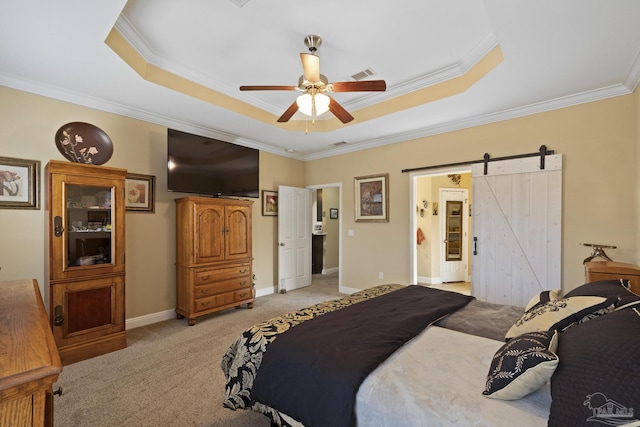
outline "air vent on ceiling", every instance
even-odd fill
[[[341,142],[338,142],[331,144],[332,146],[336,147],[348,144],[344,141],[339,141]]]
[[[371,76],[375,75],[375,72],[370,68],[368,68],[364,70],[351,76],[352,80],[359,81]]]

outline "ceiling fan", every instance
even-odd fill
[[[267,90],[286,90],[303,92],[279,118],[278,122],[288,122],[294,114],[299,111],[313,119],[327,111],[331,111],[343,124],[351,121],[355,118],[336,101],[325,93],[338,92],[352,92],[385,91],[387,86],[384,80],[355,81],[329,83],[327,77],[320,73],[320,59],[315,53],[323,41],[318,35],[307,35],[303,41],[311,53],[300,53],[303,71],[303,75],[299,79],[297,86],[268,86],[262,85],[240,86],[240,91]]]

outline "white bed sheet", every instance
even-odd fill
[[[466,334],[432,325],[396,352],[367,377],[356,395],[356,414],[359,426],[365,427],[386,426],[486,426],[495,427],[520,425],[530,427],[547,425],[551,400],[549,384],[522,399],[515,401],[504,401],[486,398],[482,393],[491,361],[495,353],[504,343],[490,339]]]

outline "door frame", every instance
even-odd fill
[[[342,289],[342,270],[343,258],[342,234],[343,222],[340,214],[338,216],[338,227],[339,231],[338,240],[338,281],[338,290],[342,293],[349,293]],[[342,191],[342,182],[332,183],[306,186],[307,189],[311,190],[315,190],[329,188],[338,188],[339,210],[339,214],[344,212],[343,208]],[[309,213],[311,224],[313,223],[313,203],[309,207]],[[312,261],[310,257],[309,261],[310,265]],[[311,253],[309,255],[311,258]],[[311,230],[309,230],[310,234]]]
[[[415,212],[415,208],[420,202],[421,198],[416,194],[417,180],[424,177],[445,175],[457,173],[471,173],[471,164],[467,165],[426,170],[422,171],[411,172],[409,177],[410,179],[409,215],[410,215],[409,221],[410,227],[409,237],[410,269],[410,284],[418,284],[417,276],[417,247],[416,243],[417,225],[417,221]],[[470,268],[471,259],[468,259],[469,265]],[[471,197],[471,190],[468,195]]]

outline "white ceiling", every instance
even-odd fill
[[[387,144],[633,92],[640,79],[640,0],[540,0],[406,0],[392,3],[382,0],[247,0],[93,0],[0,0],[0,85],[11,87],[175,128],[305,160]],[[319,50],[321,72],[332,81],[351,81],[351,76],[368,68],[377,73],[369,79],[385,79],[388,91],[381,93],[336,93],[331,95],[356,118],[352,123],[326,131],[307,122],[309,133],[280,126],[275,121],[296,98],[297,92],[239,92],[239,85],[296,85],[301,72],[299,53],[307,51],[303,41],[307,34],[318,34],[324,41]],[[104,42],[114,27],[147,63],[255,107],[274,117],[259,121],[251,107],[231,110],[146,80]],[[359,110],[391,103],[410,93],[465,74],[497,46],[504,60],[464,92],[368,120]],[[320,119],[337,120],[329,112]],[[291,121],[305,119],[298,112]],[[339,148],[331,145],[338,142],[347,142]]]

